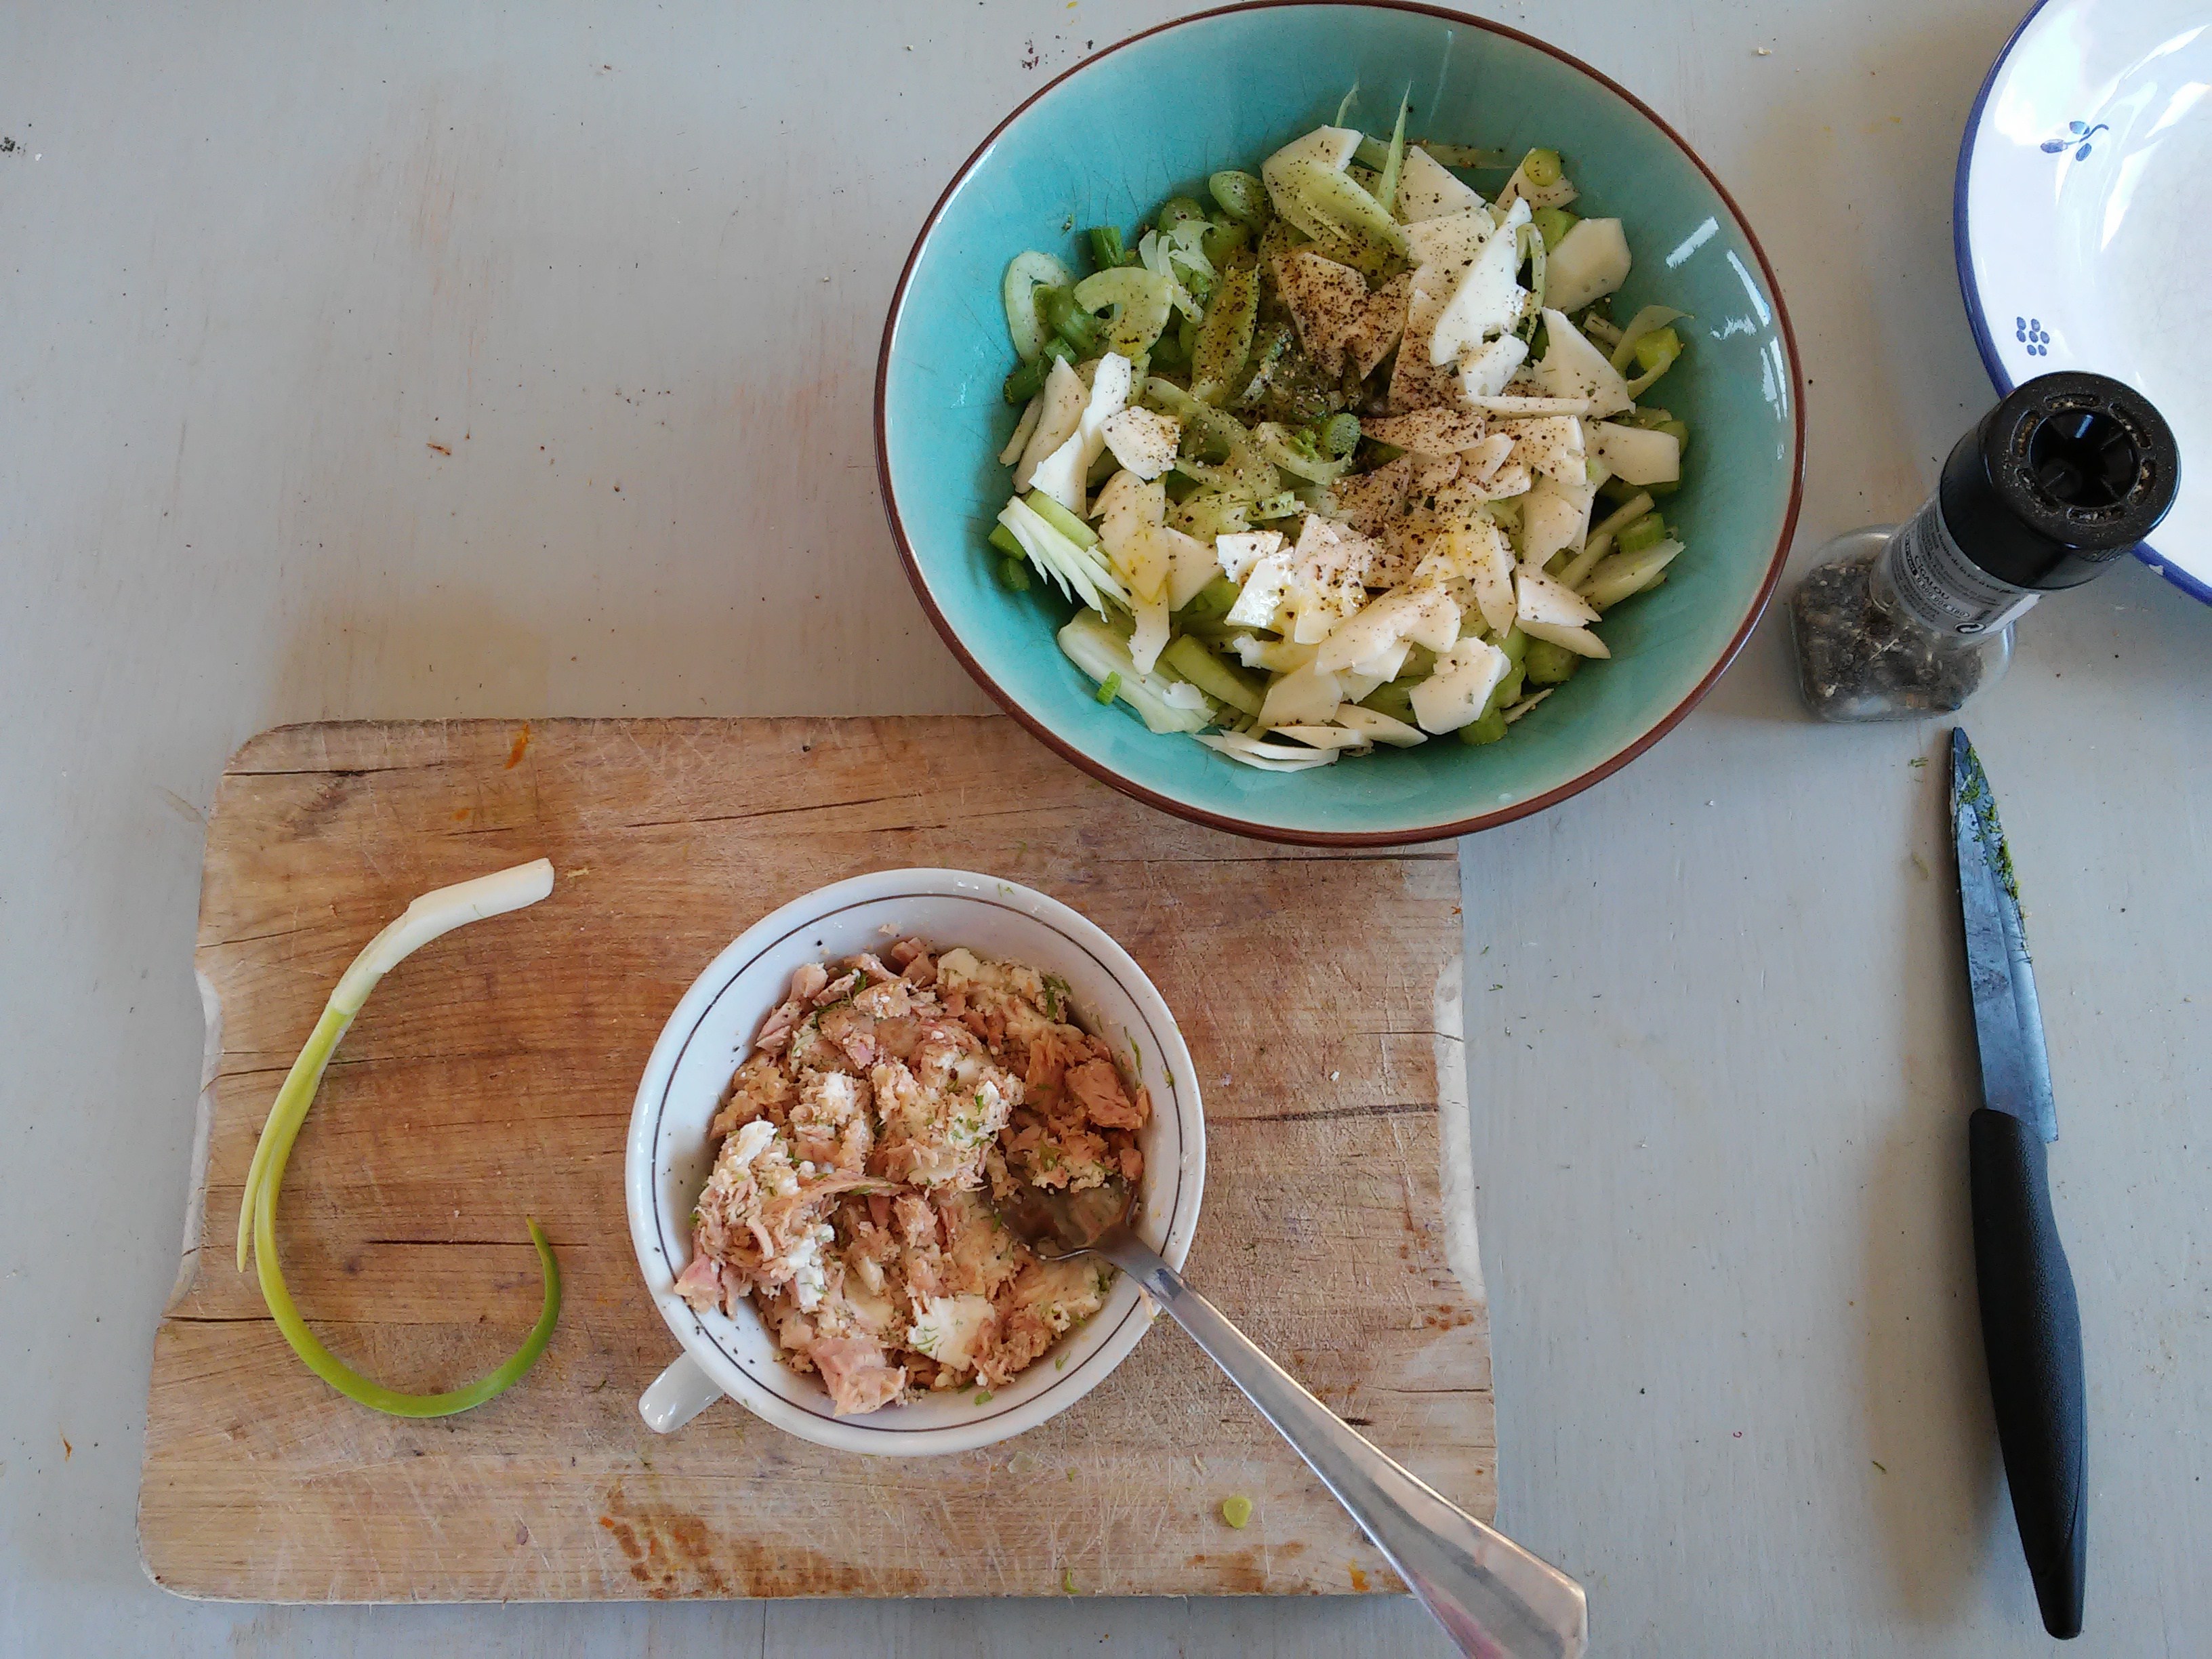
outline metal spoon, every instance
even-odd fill
[[[1135,1235],[1128,1222],[1133,1195],[1124,1182],[1114,1182],[1069,1195],[1022,1182],[996,1206],[1000,1219],[1036,1253],[1048,1258],[1095,1252],[1131,1275],[1222,1369],[1326,1484],[1465,1655],[1532,1659],[1578,1659],[1588,1645],[1584,1591],[1575,1581],[1453,1504],[1352,1430],[1245,1336]]]

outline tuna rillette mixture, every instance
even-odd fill
[[[1147,1091],[1124,1079],[1105,1043],[1073,1024],[1066,982],[1027,967],[908,939],[884,951],[799,968],[786,1000],[764,1021],[710,1128],[720,1151],[694,1214],[693,1255],[675,1287],[694,1308],[732,1312],[749,1296],[793,1370],[818,1374],[839,1415],[864,1413],[929,1390],[1002,1387],[1103,1304],[1115,1270],[1086,1259],[1054,1264],[1036,1258],[998,1222],[990,1201],[1021,1182],[1072,1191],[1142,1174],[1136,1135],[1151,1114]]]

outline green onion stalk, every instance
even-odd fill
[[[520,1348],[499,1368],[467,1387],[436,1395],[410,1395],[391,1389],[351,1370],[325,1347],[306,1324],[283,1278],[275,1238],[278,1194],[289,1159],[332,1054],[380,978],[419,946],[464,924],[533,904],[550,894],[554,880],[551,864],[542,859],[422,896],[368,945],[344,973],[277,1094],[249,1168],[241,1203],[237,1245],[238,1267],[245,1272],[251,1254],[265,1303],[287,1342],[312,1370],[349,1399],[389,1414],[411,1418],[442,1417],[469,1409],[497,1396],[528,1371],[549,1344],[561,1306],[561,1279],[552,1248],[535,1219],[525,1218],[544,1282],[540,1316]]]

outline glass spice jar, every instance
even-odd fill
[[[2167,423],[2140,392],[2101,374],[2066,371],[2041,376],[2013,391],[1953,447],[1936,491],[1907,524],[1855,530],[1831,542],[1791,599],[1790,617],[1802,699],[1816,717],[1839,721],[1907,718],[1954,710],[2002,675],[2012,656],[2014,622],[2045,592],[2086,583],[2148,534],[2169,510],[2179,483],[2179,451]]]

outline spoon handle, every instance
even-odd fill
[[[1453,1504],[1352,1429],[1265,1353],[1153,1252],[1124,1231],[1097,1247],[1133,1277],[1222,1369],[1317,1474],[1465,1655],[1514,1659],[1578,1659],[1588,1645],[1584,1591],[1575,1581]]]

